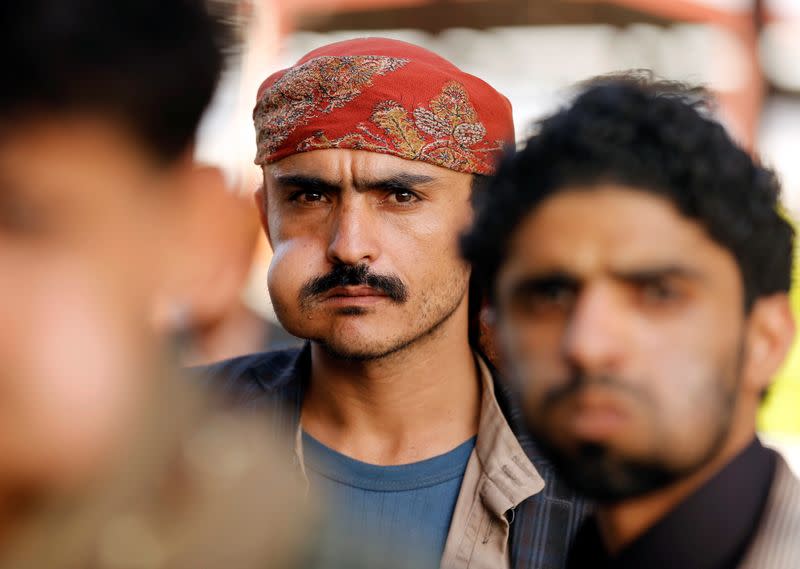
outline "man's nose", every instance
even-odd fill
[[[380,254],[377,220],[365,203],[357,203],[353,200],[344,200],[337,208],[327,251],[328,260],[334,264],[354,265],[374,262]]]
[[[626,335],[626,319],[631,317],[627,313],[624,305],[609,285],[588,285],[583,289],[573,310],[566,329],[563,348],[566,356],[574,365],[590,374],[602,374],[616,371],[623,359],[629,340]]]

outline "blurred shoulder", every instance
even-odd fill
[[[260,414],[246,414],[217,400],[206,391],[175,377],[158,384],[129,437],[119,441],[121,452],[90,484],[64,496],[44,499],[0,556],[0,569],[73,569],[125,567],[158,567],[164,569],[194,569],[201,567],[243,569],[303,566],[321,521],[314,505],[305,500],[305,490],[295,471],[288,449],[269,436],[268,424]]]

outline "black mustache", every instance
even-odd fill
[[[598,375],[591,375],[579,372],[570,375],[569,379],[562,385],[551,390],[544,396],[543,407],[549,407],[560,402],[566,398],[574,395],[584,388],[593,385],[602,386],[628,395],[640,400],[647,400],[646,395],[634,387],[629,383],[613,375],[608,374]]]
[[[367,265],[336,265],[328,274],[311,279],[304,284],[300,292],[300,301],[304,302],[338,287],[351,286],[367,286],[386,295],[390,299],[398,304],[406,302],[408,295],[407,287],[397,276],[372,273]]]

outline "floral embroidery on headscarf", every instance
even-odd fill
[[[486,129],[480,121],[464,87],[453,80],[444,86],[440,94],[430,101],[427,108],[420,106],[411,113],[398,102],[390,100],[384,101],[376,106],[370,118],[371,124],[361,122],[357,127],[359,131],[331,140],[321,131],[301,142],[297,148],[299,152],[329,148],[342,148],[372,151],[391,154],[405,159],[426,161],[453,170],[492,173],[494,154],[503,148],[503,141],[485,141]]]
[[[280,147],[296,128],[307,123],[321,114],[327,114],[357,98],[364,88],[371,86],[373,77],[386,75],[406,65],[410,60],[385,56],[356,55],[352,56],[330,56],[318,57],[290,70],[264,92],[254,111],[254,119],[258,135],[258,152],[256,163],[263,163],[266,157]]]

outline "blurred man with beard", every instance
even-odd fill
[[[375,540],[387,544],[390,558],[416,557],[431,567],[562,567],[568,541],[580,518],[583,506],[559,483],[531,440],[520,433],[509,396],[469,337],[469,326],[478,305],[478,290],[470,287],[470,267],[458,257],[458,235],[472,220],[471,196],[477,181],[493,173],[498,156],[515,143],[510,103],[490,86],[427,50],[399,41],[371,37],[332,44],[309,53],[292,66],[269,77],[261,86],[254,114],[263,184],[256,197],[265,230],[274,251],[267,283],[277,316],[288,332],[311,341],[301,350],[264,353],[227,361],[211,371],[224,377],[220,385],[244,402],[274,411],[277,429],[294,436],[296,460],[311,487],[327,491],[343,531],[361,541]]]
[[[598,502],[597,513],[585,523],[571,549],[568,567],[791,568],[800,565],[800,484],[780,456],[762,446],[754,432],[758,406],[792,342],[794,327],[787,295],[791,278],[793,229],[779,211],[779,183],[773,174],[736,146],[720,124],[709,118],[702,92],[633,76],[602,80],[584,90],[572,104],[540,123],[538,133],[500,171],[462,247],[490,294],[502,355],[523,397],[528,423],[563,476],[579,491]]]
[[[0,8],[0,58],[7,77],[0,98],[0,346],[0,567],[18,569],[157,568],[184,569],[203,567],[241,569],[293,566],[304,523],[312,522],[294,500],[293,483],[275,464],[278,460],[259,421],[248,421],[216,406],[175,376],[166,329],[181,293],[175,286],[187,266],[191,245],[182,240],[197,197],[214,174],[191,163],[194,131],[214,90],[223,61],[223,32],[202,2],[193,0],[24,0],[3,2]]]

